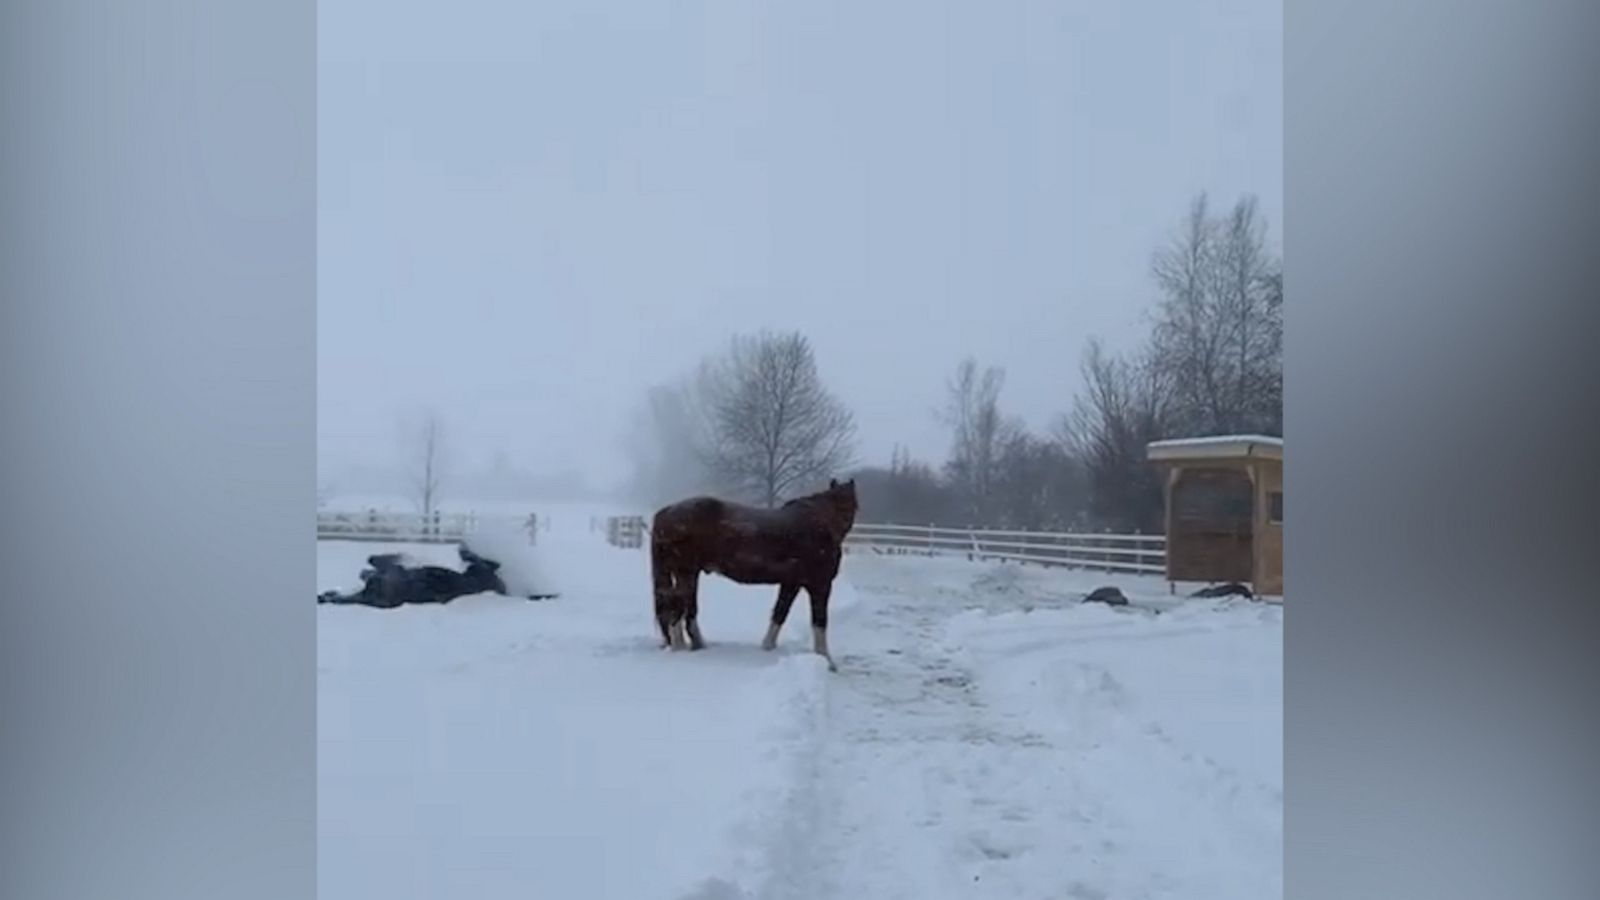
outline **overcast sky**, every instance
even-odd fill
[[[1275,245],[1282,245],[1282,3],[1259,0],[1008,0],[1004,2],[696,2],[323,0],[319,5],[319,454],[326,478],[353,464],[393,464],[401,418],[437,408],[461,463],[504,454],[532,470],[573,468],[602,483],[626,472],[619,436],[647,385],[679,374],[738,330],[799,329],[812,339],[824,379],[857,413],[863,459],[884,462],[897,441],[931,461],[942,460],[948,441],[933,416],[946,376],[966,353],[1009,370],[1004,406],[1041,429],[1071,403],[1083,341],[1098,334],[1119,350],[1139,341],[1152,295],[1148,261],[1201,189],[1225,205],[1247,191],[1258,195]]]

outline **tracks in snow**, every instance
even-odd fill
[[[1070,677],[1073,700],[1066,718],[1073,730],[1043,728],[1051,715],[1009,716],[986,702],[975,673],[943,639],[948,618],[976,604],[997,610],[1020,608],[1022,597],[984,593],[873,591],[844,615],[850,640],[837,676],[830,678],[824,721],[771,847],[772,878],[760,895],[765,900],[981,898],[1248,897],[1281,895],[1281,791],[1276,794],[1185,748],[1154,723],[1140,723],[1127,714],[1123,689],[1109,670],[1081,665]],[[1230,863],[1242,854],[1262,857],[1258,871],[1238,872]]]

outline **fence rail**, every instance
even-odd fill
[[[935,556],[963,556],[976,560],[1001,560],[1106,571],[1148,574],[1165,574],[1166,541],[1164,536],[1081,532],[1047,532],[975,529],[869,523],[856,523],[845,543],[846,551]],[[536,544],[538,530],[549,525],[535,516],[481,516],[475,513],[406,513],[371,510],[359,512],[318,511],[317,534],[318,540],[454,543],[472,535],[486,525],[521,527]],[[616,546],[636,549],[645,543],[647,527],[643,517],[619,516],[605,519],[606,540]]]
[[[489,524],[522,528],[528,534],[530,542],[536,542],[540,523],[535,513],[525,517],[507,516],[481,516],[475,513],[435,513],[429,514],[369,510],[361,512],[317,511],[317,540],[425,543],[457,543]]]
[[[644,544],[644,537],[647,531],[645,520],[642,516],[611,516],[606,521],[606,530],[607,540],[611,545],[622,548],[641,548]]]
[[[1119,572],[1165,574],[1165,536],[1080,532],[1042,532],[945,528],[940,527],[857,523],[846,540],[846,550],[863,549],[885,554],[964,555],[971,559],[1003,560]]]
[[[1001,560],[1114,572],[1165,575],[1166,539],[1161,535],[972,529],[869,523],[856,523],[845,543],[846,552],[940,556],[965,556],[970,559]],[[614,546],[626,548],[640,547],[646,542],[647,526],[642,516],[614,516],[605,521],[606,540]]]

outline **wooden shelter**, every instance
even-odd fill
[[[1153,442],[1147,446],[1148,459],[1165,469],[1166,527],[1166,568],[1169,582],[1247,582],[1257,595],[1283,596],[1283,439],[1254,435],[1229,435]]]

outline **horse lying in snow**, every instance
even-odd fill
[[[665,648],[698,650],[706,646],[698,625],[698,581],[700,573],[715,573],[744,585],[777,585],[779,589],[762,649],[772,650],[793,603],[802,588],[810,599],[814,652],[826,659],[829,669],[837,671],[828,649],[826,634],[831,586],[840,568],[843,541],[851,529],[858,509],[854,479],[844,482],[831,480],[828,490],[792,500],[774,509],[755,508],[705,496],[686,499],[657,510],[651,526],[651,556],[655,614]]]
[[[318,604],[352,604],[380,608],[392,608],[409,604],[445,604],[460,597],[484,593],[507,595],[506,586],[498,573],[500,563],[478,555],[462,544],[457,553],[465,564],[465,570],[460,572],[445,567],[428,565],[413,567],[403,565],[400,554],[381,554],[368,557],[369,568],[361,571],[362,589],[349,595],[329,590],[318,596]],[[553,594],[528,595],[529,600],[549,599]]]

